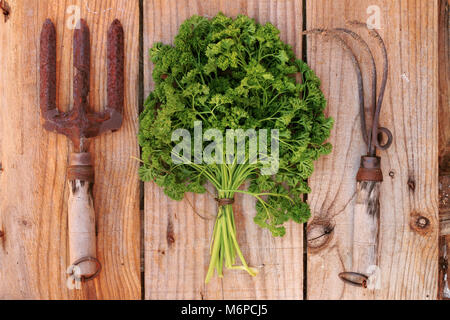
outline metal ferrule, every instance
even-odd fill
[[[383,177],[380,164],[382,158],[374,156],[361,156],[361,165],[356,177],[357,182],[366,181],[372,181],[381,182],[383,181]]]
[[[70,163],[68,169],[68,178],[70,181],[77,180],[92,182],[93,184],[95,176],[94,173],[94,169],[92,165],[92,160],[91,155],[88,151],[83,153],[72,153],[70,157]]]

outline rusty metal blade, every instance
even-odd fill
[[[108,51],[107,53],[108,57],[107,61],[108,65],[108,84],[107,88],[108,102],[108,107],[112,108],[121,113],[123,112],[124,98],[124,33],[123,28],[119,20],[115,19],[112,23],[108,32]]]
[[[374,57],[373,53],[368,44],[360,35],[356,33],[351,30],[344,28],[337,28],[333,30],[335,30],[349,35],[359,43],[365,50],[368,55],[371,64],[372,88],[371,92],[372,96],[371,105],[369,106],[365,106],[367,110],[366,109],[361,118],[361,124],[364,142],[368,145],[370,150],[372,130],[368,131],[367,126],[367,120],[365,115],[368,114],[370,115],[369,121],[373,122],[374,112],[376,107],[377,99],[377,68]]]
[[[85,20],[81,19],[74,33],[73,57],[74,63],[74,71],[73,94],[74,100],[73,109],[80,114],[84,114],[87,112],[88,100],[87,101],[90,88],[90,34],[89,29]]]
[[[361,68],[355,53],[344,39],[339,35],[342,31],[334,29],[323,29],[318,28],[305,31],[304,34],[316,34],[324,36],[328,36],[333,38],[338,41],[340,46],[347,52],[349,53],[356,74],[357,80],[358,96],[360,111],[360,116],[361,126],[363,138],[366,141],[370,140],[368,138],[367,131],[363,129],[366,128],[365,111],[364,91],[364,87],[362,73]]]
[[[88,146],[88,140],[104,132],[118,130],[122,123],[124,103],[124,34],[123,29],[119,21],[115,20],[112,24],[108,34],[108,105],[102,112],[94,113],[89,110],[88,96],[90,89],[90,32],[85,20],[80,20],[74,33],[73,54],[74,75],[73,86],[73,108],[69,111],[60,113],[56,105],[56,36],[55,27],[51,21],[47,20],[43,28],[41,38],[41,89],[40,93],[42,114],[46,121],[44,126],[47,130],[63,134],[70,138],[74,145],[76,152],[84,152]]]
[[[56,30],[54,25],[50,19],[47,19],[44,24],[41,32],[40,43],[40,107],[42,116],[46,119],[48,119],[58,113],[56,106]]]
[[[374,155],[376,154],[376,148],[383,150],[388,149],[392,143],[393,139],[392,133],[387,129],[379,126],[379,119],[384,96],[387,83],[388,79],[389,65],[387,50],[384,42],[381,36],[376,29],[368,29],[367,24],[357,21],[350,21],[349,23],[353,25],[367,29],[369,33],[377,42],[381,50],[383,59],[383,71],[382,80],[377,99],[377,103],[374,112],[374,116],[372,130],[372,142],[370,147],[369,154]],[[384,133],[387,137],[387,142],[383,145],[380,144],[378,137],[380,133]]]
[[[108,131],[116,131],[121,127],[123,120],[124,98],[124,33],[123,28],[119,20],[115,19],[112,23],[108,32],[107,55],[107,73],[108,77],[107,82],[107,107],[104,113],[109,119],[101,123],[99,134]]]

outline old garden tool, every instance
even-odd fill
[[[383,60],[383,69],[382,82],[377,96],[377,68],[373,54],[367,42],[358,34],[348,29],[342,28],[334,29],[316,29],[305,32],[325,35],[337,40],[344,49],[349,52],[357,76],[358,94],[360,110],[362,135],[367,147],[367,154],[361,157],[361,165],[356,177],[357,184],[356,193],[356,200],[354,212],[353,253],[352,270],[340,273],[339,277],[345,282],[366,288],[377,289],[379,280],[378,255],[378,237],[380,221],[380,208],[379,204],[380,188],[383,177],[380,165],[381,160],[376,153],[377,148],[384,151],[389,148],[393,140],[392,133],[387,129],[379,126],[379,118],[388,76],[388,62],[387,51],[383,40],[376,30],[369,29],[369,34],[374,38],[381,49]],[[372,76],[371,83],[372,99],[369,110],[370,110],[371,127],[368,129],[365,104],[363,79],[360,65],[352,49],[341,35],[345,34],[352,38],[367,52],[371,62]],[[356,26],[366,26],[365,24],[358,22],[350,22]],[[386,138],[386,142],[382,144],[383,134]]]
[[[90,83],[90,35],[88,26],[84,20],[80,20],[74,32],[73,57],[74,65],[73,96],[73,108],[67,112],[59,111],[56,105],[56,33],[55,26],[50,20],[46,20],[41,33],[40,46],[40,102],[41,114],[45,121],[43,125],[46,130],[66,135],[73,143],[74,151],[71,155],[67,174],[69,182],[68,219],[70,259],[71,269],[79,279],[86,281],[95,278],[101,270],[101,265],[96,256],[96,230],[92,191],[94,180],[94,169],[91,155],[88,150],[90,139],[108,131],[115,131],[121,127],[124,102],[124,35],[122,25],[117,19],[113,22],[108,32],[107,55],[107,68],[108,72],[107,89],[107,105],[103,112],[97,113],[90,111],[88,98]]]

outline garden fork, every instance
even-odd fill
[[[378,254],[380,219],[380,185],[383,180],[383,175],[381,169],[381,159],[377,154],[377,149],[386,150],[390,147],[393,141],[393,135],[389,129],[379,126],[379,119],[388,77],[388,55],[384,41],[375,29],[368,29],[369,34],[377,43],[382,53],[383,61],[382,81],[377,96],[377,68],[373,53],[368,44],[360,35],[346,28],[337,28],[333,29],[315,29],[306,31],[305,34],[316,34],[330,36],[339,42],[341,47],[349,53],[354,67],[357,79],[362,137],[367,146],[367,154],[361,157],[360,167],[356,177],[357,184],[356,189],[356,197],[354,213],[354,227],[351,271],[340,272],[339,276],[342,280],[348,283],[370,289],[379,289],[380,282]],[[356,55],[341,35],[346,35],[354,39],[367,53],[370,59],[372,83],[371,91],[372,95],[369,110],[366,109],[364,98],[364,86],[361,68]],[[353,26],[368,28],[366,24],[355,21],[350,21]],[[371,122],[371,127],[367,126],[366,116],[368,110]],[[386,139],[386,143],[382,144],[383,135]]]
[[[96,230],[92,191],[94,180],[94,169],[89,148],[90,139],[108,131],[117,131],[121,126],[123,117],[124,95],[124,33],[120,21],[116,20],[112,23],[108,32],[107,55],[107,70],[108,75],[107,86],[107,106],[104,111],[97,113],[90,112],[88,98],[90,83],[90,35],[88,26],[84,20],[80,20],[74,33],[73,56],[74,71],[73,90],[73,108],[67,112],[61,112],[56,105],[56,28],[48,18],[43,25],[40,41],[40,103],[41,115],[45,121],[43,125],[46,130],[66,135],[73,143],[74,151],[71,155],[68,170],[69,189],[68,212],[68,224],[70,259],[70,268],[79,280],[85,281],[93,279],[100,273],[101,265],[96,256]]]

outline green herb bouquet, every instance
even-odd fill
[[[254,276],[257,271],[248,266],[238,244],[232,204],[235,192],[255,196],[257,214],[253,221],[262,228],[267,228],[275,236],[283,236],[285,232],[284,224],[290,220],[300,223],[306,222],[310,216],[309,205],[303,201],[303,195],[310,192],[307,181],[314,169],[313,162],[323,155],[331,152],[331,145],[324,142],[329,136],[334,121],[323,114],[326,101],[320,89],[320,81],[307,64],[296,58],[291,47],[280,40],[278,29],[269,23],[261,25],[243,14],[233,19],[220,13],[211,19],[199,16],[192,16],[181,25],[173,46],[156,43],[149,52],[154,65],[153,76],[155,87],[145,102],[145,108],[140,117],[139,142],[142,148],[142,165],[139,172],[142,181],[154,181],[173,200],[182,200],[186,192],[206,193],[205,183],[209,181],[215,188],[219,205],[212,237],[210,264],[205,281],[209,281],[216,270],[219,277],[223,276],[223,266],[232,269],[242,269]],[[203,136],[201,142],[210,141],[210,145],[200,152],[190,141],[179,142],[181,135],[173,135],[181,129],[194,136],[199,122],[203,131],[215,133]],[[267,130],[271,135],[254,135],[259,130]],[[225,140],[218,133],[227,137],[226,151],[221,151]],[[248,191],[239,189],[245,182],[249,182]],[[177,146],[183,149],[183,154],[174,155]],[[239,154],[238,146],[245,146],[247,151]],[[231,148],[228,142],[238,140]],[[238,256],[241,263],[235,263]],[[227,133],[234,132],[234,136]]]

